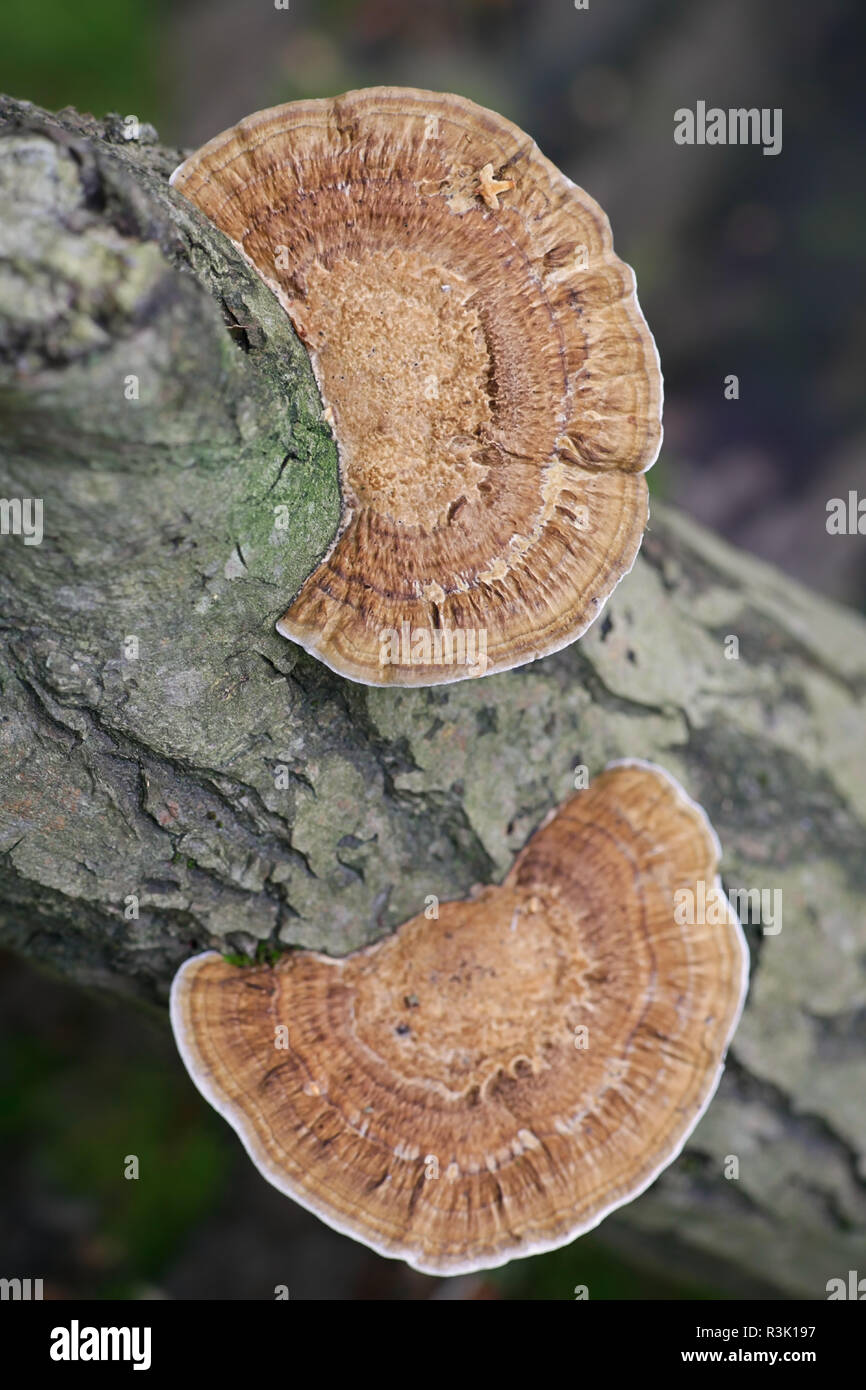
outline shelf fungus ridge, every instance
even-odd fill
[[[507,670],[564,647],[585,632],[634,561],[649,514],[644,472],[655,461],[661,442],[662,381],[656,348],[637,301],[633,271],[614,254],[608,219],[596,202],[545,158],[531,139],[508,120],[457,95],[384,87],[284,105],[251,115],[188,158],[172,176],[173,185],[230,238],[278,297],[309,352],[340,460],[341,520],[330,548],[292,599],[277,629],[341,675],[369,685],[429,685]]]
[[[716,1089],[747,987],[748,956],[742,930],[718,880],[719,844],[702,810],[661,768],[635,762],[612,765],[550,816],[522,850],[504,882],[440,906],[438,921],[417,915],[384,940],[338,960],[304,950],[286,954],[272,967],[237,967],[211,951],[184,963],[173,984],[170,1015],[181,1055],[197,1087],[237,1131],[254,1163],[268,1180],[336,1229],[428,1273],[447,1275],[489,1267],[565,1244],[643,1191],[678,1154]]]

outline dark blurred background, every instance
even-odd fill
[[[611,217],[618,253],[636,269],[641,303],[659,346],[666,383],[665,443],[650,487],[726,537],[831,597],[866,611],[866,551],[861,537],[827,535],[826,501],[863,487],[866,308],[862,272],[866,227],[864,60],[865,6],[858,0],[595,0],[584,11],[563,0],[294,0],[285,11],[264,0],[5,0],[0,15],[0,90],[49,106],[132,115],[156,125],[165,142],[193,148],[249,112],[283,101],[387,83],[456,91],[498,110],[527,130],[550,158],[598,199]],[[0,957],[0,1246],[4,1271],[45,1276],[46,1296],[268,1298],[284,1283],[293,1298],[572,1298],[575,1284],[589,1284],[592,1298],[715,1297],[752,1293],[716,1270],[700,1287],[659,1272],[634,1249],[619,1255],[612,1222],[568,1249],[480,1277],[442,1281],[425,1278],[336,1235],[269,1188],[243,1157],[231,1132],[201,1100],[183,1073],[164,1022],[52,980],[9,957]],[[775,158],[754,147],[687,147],[674,144],[674,111],[702,100],[709,106],[783,108],[783,149]],[[124,1182],[119,1155],[138,1154],[142,1177]],[[739,377],[739,400],[725,400],[724,381]]]

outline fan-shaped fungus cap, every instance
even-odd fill
[[[339,449],[343,511],[336,539],[277,625],[279,630],[343,676],[368,684],[428,685],[509,669],[565,646],[584,632],[635,558],[647,519],[647,488],[642,476],[659,450],[662,385],[656,349],[637,302],[633,273],[614,255],[608,219],[593,199],[564,176],[515,124],[458,96],[398,88],[373,88],[335,98],[292,103],[254,114],[207,144],[177,169],[172,183],[232,239],[280,299],[307,347]]]
[[[236,1129],[255,1164],[269,1181],[339,1230],[429,1273],[448,1274],[488,1267],[566,1243],[646,1188],[678,1153],[716,1088],[746,990],[748,961],[742,930],[717,880],[718,842],[701,809],[661,770],[645,764],[614,765],[554,814],[526,845],[504,882],[471,899],[441,904],[438,921],[416,916],[383,941],[338,960],[307,952],[285,955],[274,968],[237,968],[212,952],[192,958],[179,970],[172,991],[172,1023],[182,1057],[199,1089]]]

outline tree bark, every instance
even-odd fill
[[[866,625],[656,502],[640,558],[586,638],[518,672],[431,689],[371,689],[344,682],[277,635],[273,623],[332,538],[339,512],[337,457],[305,353],[280,307],[221,234],[167,186],[180,153],[162,148],[149,126],[127,141],[123,125],[0,98],[0,400],[3,498],[43,499],[43,542],[0,535],[2,618],[0,748],[0,941],[79,980],[163,1002],[178,964],[205,946],[251,954],[262,941],[344,953],[390,930],[420,909],[427,894],[460,898],[476,883],[500,879],[533,829],[572,790],[575,767],[632,755],[663,763],[706,808],[722,840],[726,888],[782,891],[782,930],[747,925],[753,964],[750,998],[719,1093],[680,1159],[650,1191],[602,1227],[606,1238],[744,1290],[823,1299],[827,1280],[864,1265],[866,1227],[866,939],[864,891]],[[739,1178],[725,1179],[726,1156],[739,1159]]]

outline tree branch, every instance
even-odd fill
[[[459,898],[476,882],[499,879],[541,818],[570,793],[577,763],[594,773],[615,756],[640,756],[666,765],[706,808],[722,839],[726,887],[782,891],[782,931],[748,928],[753,955],[752,993],[719,1094],[677,1165],[603,1230],[607,1238],[731,1270],[737,1285],[823,1298],[825,1281],[858,1265],[866,1232],[866,1119],[864,886],[866,626],[656,502],[640,559],[586,639],[515,673],[426,690],[369,689],[345,683],[275,634],[273,621],[329,543],[339,516],[336,453],[306,356],[281,308],[222,236],[167,186],[180,153],[163,149],[150,128],[126,142],[122,125],[0,98],[0,396],[3,498],[43,499],[44,537],[38,546],[13,533],[1,536],[0,940],[79,979],[163,1001],[178,963],[205,945],[250,952],[263,940],[341,953],[371,940],[420,910],[426,894]],[[739,1181],[722,1176],[727,1154],[740,1158]],[[727,637],[739,638],[739,659],[725,657]]]

